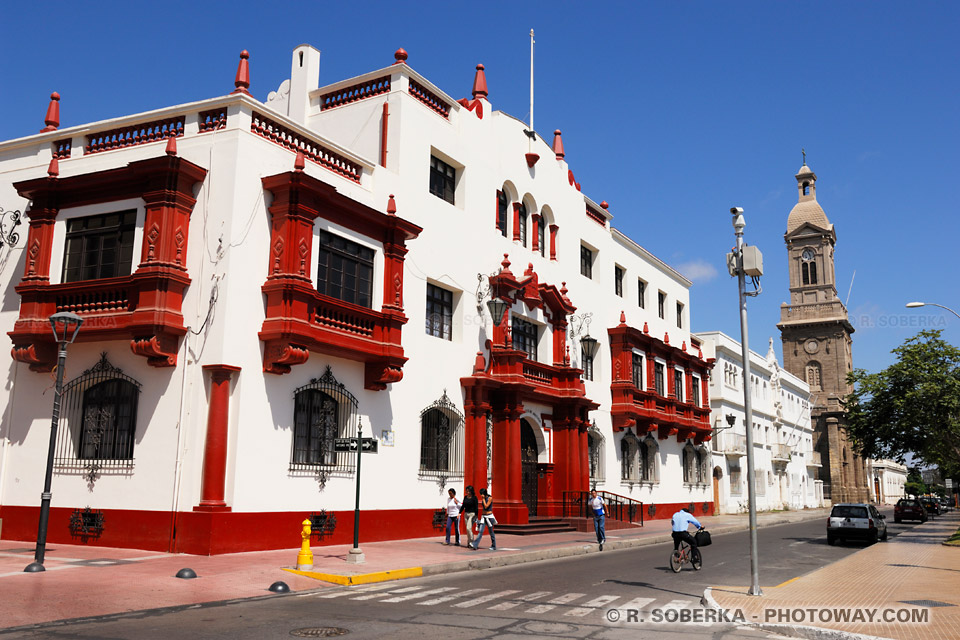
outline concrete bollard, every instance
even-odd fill
[[[301,535],[302,539],[301,548],[297,558],[297,570],[308,571],[313,570],[313,555],[310,546],[310,538],[312,530],[312,525],[311,520],[305,519],[302,523],[302,528]]]

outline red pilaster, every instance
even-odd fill
[[[589,445],[587,431],[587,423],[581,420],[577,429],[580,476],[579,484],[580,490],[584,491],[589,490]]]
[[[230,511],[225,501],[225,485],[228,437],[230,385],[232,374],[240,371],[241,367],[220,364],[202,366],[204,370],[211,372],[211,380],[206,439],[204,455],[201,497],[200,505],[194,507],[194,511]]]
[[[557,232],[559,228],[558,225],[552,224],[549,226],[550,238],[550,259],[554,261],[557,259],[557,253],[556,240]]]
[[[514,212],[513,219],[513,241],[520,241],[520,213],[521,203],[515,202],[513,205]]]
[[[539,242],[539,229],[543,223],[543,219],[541,215],[535,213],[532,217],[532,250],[536,252],[540,251]]]

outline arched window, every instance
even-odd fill
[[[697,480],[697,459],[696,452],[692,445],[688,443],[683,449],[682,454],[683,482],[687,484],[694,484]]]
[[[649,434],[640,443],[640,451],[639,458],[641,478],[643,482],[648,482],[654,484],[659,482],[659,446],[656,440]]]
[[[696,449],[697,457],[697,464],[698,478],[697,482],[700,484],[707,484],[709,481],[711,470],[710,471],[711,456],[707,448],[703,444]]]
[[[621,480],[630,483],[639,481],[639,469],[638,461],[639,443],[635,435],[629,432],[621,439]]]
[[[462,477],[463,473],[463,429],[464,417],[444,391],[440,398],[422,411],[420,415],[421,433],[421,451],[419,472],[421,476]]]
[[[591,486],[595,486],[596,483],[604,481],[605,477],[604,454],[604,438],[595,424],[588,429],[587,433],[588,437],[589,475]]]
[[[103,468],[132,468],[133,461],[140,383],[109,363],[104,352],[95,365],[64,386],[61,405],[62,415],[54,462],[60,468],[84,468],[93,472]]]
[[[812,391],[819,391],[822,389],[821,384],[821,367],[819,363],[815,361],[809,361],[806,366],[806,381]]]
[[[818,283],[817,271],[817,267],[815,262],[809,262],[810,272],[810,283],[808,284],[815,285]]]
[[[802,182],[802,192],[804,196],[810,195],[810,185],[808,182],[804,182],[803,184]]]
[[[293,451],[290,469],[299,469],[321,467],[327,470],[348,474],[355,470],[355,452],[335,452],[334,441],[338,438],[351,438],[357,436],[357,400],[336,379],[328,365],[323,376],[296,390],[294,400]]]

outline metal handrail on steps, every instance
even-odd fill
[[[598,495],[604,500],[607,510],[608,518],[625,522],[643,525],[643,503],[639,501],[617,494],[605,491],[597,491]],[[563,491],[563,517],[593,517],[589,504],[590,491]]]

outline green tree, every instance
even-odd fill
[[[897,357],[896,362],[876,374],[857,368],[847,376],[853,390],[846,399],[848,431],[858,452],[865,457],[877,459],[888,458],[902,461],[910,452],[928,466],[939,466],[948,478],[960,472],[960,349],[942,340],[940,331],[922,331],[892,351]]]
[[[925,484],[921,482],[913,482],[907,481],[904,486],[904,491],[906,495],[918,496],[927,494],[927,488]]]

